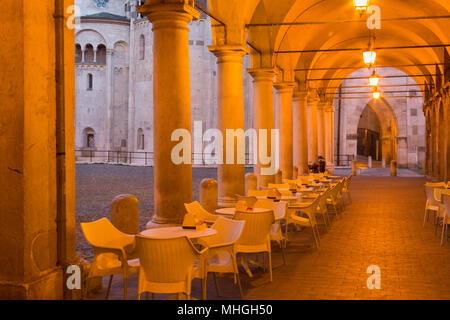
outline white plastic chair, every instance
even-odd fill
[[[139,259],[127,259],[127,255],[134,250],[135,236],[126,234],[119,231],[106,217],[89,223],[81,223],[81,228],[85,237],[94,249],[95,255],[89,271],[84,289],[84,296],[87,294],[89,279],[96,277],[110,276],[109,282],[106,294],[106,299],[108,299],[113,276],[116,274],[122,274],[124,283],[124,299],[127,300],[127,278],[131,275],[137,273],[139,269]]]
[[[191,285],[192,279],[203,272],[201,263],[199,263],[199,259],[207,250],[206,248],[199,252],[187,237],[181,237],[169,239],[157,239],[136,235],[136,246],[141,262],[141,266],[139,274],[138,291],[138,299],[141,300],[141,294],[145,292],[156,293],[177,293],[178,297],[180,293],[184,293],[189,301],[191,294]]]
[[[248,192],[248,196],[253,197],[264,196],[268,196],[270,190],[266,189],[267,190],[249,190]]]
[[[241,298],[243,300],[243,294],[237,265],[236,248],[236,244],[241,234],[245,224],[245,221],[240,221],[228,219],[220,216],[211,228],[216,230],[217,234],[207,237],[198,239],[198,243],[208,248],[208,250],[204,256],[204,273],[198,276],[203,280],[202,291],[203,300],[206,300],[206,286],[207,276],[209,272],[213,272],[218,296],[220,296],[220,292],[216,273],[234,273],[234,280],[238,285]]]
[[[274,222],[272,225],[270,235],[272,241],[277,241],[279,244],[282,252],[282,256],[284,264],[286,264],[286,250],[285,252],[286,244],[286,240],[285,236],[282,231],[281,226],[281,221],[285,219],[286,215],[287,202],[283,201],[276,202],[271,200],[261,199],[263,200],[258,200],[254,207],[260,208],[269,209],[273,210],[274,214]]]
[[[351,176],[346,177],[343,182],[344,182],[344,185],[341,191],[342,193],[342,197],[346,194],[349,201],[350,205],[352,202],[351,196],[350,194],[349,185],[351,181],[351,179],[353,175],[349,175]]]
[[[289,205],[287,209],[286,219],[286,223],[285,238],[287,242],[288,236],[288,225],[292,223],[300,226],[307,227],[311,227],[317,248],[321,247],[320,246],[320,236],[316,220],[317,208],[319,205],[320,197],[318,197],[311,202],[307,203],[298,203],[293,205]],[[297,215],[297,212],[300,212],[306,215],[308,217],[302,217]]]
[[[447,194],[442,194],[442,203],[444,204],[444,208],[442,224],[441,243],[441,247],[444,243],[444,238],[445,238],[447,242],[448,238],[448,225],[450,225],[450,193],[445,193]]]
[[[425,183],[425,192],[427,200],[426,202],[425,209],[423,225],[424,228],[427,220],[428,221],[430,211],[434,214],[434,218],[433,221],[435,225],[437,217],[438,216],[439,208],[439,201],[435,196],[435,189],[438,188],[442,188],[442,186],[427,183],[426,185]]]
[[[236,193],[235,197],[237,201],[245,201],[248,207],[253,207],[256,202],[257,202],[257,198],[254,196],[245,196],[237,195]]]
[[[233,219],[236,220],[244,220],[246,223],[241,235],[236,244],[236,253],[268,253],[270,282],[272,282],[272,265],[271,254],[270,233],[272,224],[274,221],[274,216],[273,212],[259,213],[258,214],[252,213],[248,213],[236,212]],[[248,273],[248,268],[246,268]]]
[[[186,202],[184,205],[187,212],[196,215],[198,219],[205,221],[208,223],[213,223],[217,220],[218,216],[212,214],[202,207],[202,206],[198,201],[194,201],[194,202],[187,204]]]
[[[435,220],[435,234],[437,234],[437,230],[441,222],[443,222],[446,216],[445,207],[443,201],[443,196],[445,195],[449,195],[450,193],[450,189],[442,188],[438,187],[440,188],[434,188],[434,198],[438,203],[438,209]]]

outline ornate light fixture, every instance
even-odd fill
[[[366,0],[353,0],[355,8],[360,14],[361,17],[367,10],[368,4],[368,2],[370,1]]]
[[[363,53],[364,62],[369,68],[373,65],[375,64],[376,56],[377,55],[375,51],[373,49],[373,45],[371,41],[370,30],[369,33],[369,40],[368,47]],[[374,43],[375,41],[375,36],[374,38]]]
[[[377,100],[378,99],[381,97],[381,93],[379,92],[378,88],[374,88],[376,89],[373,91],[373,99]]]
[[[377,87],[379,82],[379,80],[378,76],[375,71],[374,69],[372,76],[370,76],[369,81],[370,82],[370,86],[375,87]]]

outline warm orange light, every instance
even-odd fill
[[[381,95],[381,93],[377,90],[373,92],[373,98],[375,99],[379,99]]]
[[[369,66],[373,65],[375,63],[376,57],[376,52],[374,51],[368,50],[364,52],[363,53],[364,63]]]
[[[356,10],[361,13],[361,14],[367,10],[369,0],[354,0],[354,5]]]
[[[370,86],[375,87],[377,87],[379,82],[379,79],[377,75],[374,71],[371,77],[369,78]]]

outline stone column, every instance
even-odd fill
[[[317,161],[318,155],[318,130],[317,126],[318,122],[317,111],[317,106],[319,102],[318,97],[310,96],[308,103],[308,161],[313,162]]]
[[[93,52],[94,50],[94,54],[93,63],[96,63],[97,61],[97,50],[94,48]]]
[[[245,143],[241,145],[234,143],[234,148],[226,148],[227,143],[226,134],[227,130],[235,130],[242,130],[243,135],[244,123],[243,80],[242,67],[244,55],[248,53],[246,48],[242,46],[237,46],[226,45],[222,46],[210,46],[209,50],[215,54],[217,58],[217,82],[218,88],[217,95],[218,107],[217,118],[218,128],[222,133],[224,138],[223,149],[223,164],[218,164],[218,182],[219,186],[218,197],[219,207],[233,206],[235,202],[235,194],[243,195],[245,191],[245,163],[238,163],[238,154],[245,154]],[[234,159],[227,159],[227,150],[229,154],[234,151]],[[230,146],[232,141],[227,141]]]
[[[64,226],[67,218],[71,224],[75,216],[73,198],[74,164],[73,151],[68,150],[68,159],[57,153],[64,152],[65,147],[73,147],[73,140],[74,77],[73,38],[66,38],[61,24],[64,11],[55,9],[55,2],[3,0],[0,18],[4,23],[0,26],[3,43],[0,49],[0,55],[5,62],[0,77],[0,150],[4,151],[0,160],[0,299],[61,299],[63,295],[63,267],[72,254],[68,242],[59,237],[74,234],[59,228]],[[71,59],[65,60],[65,48],[61,41],[67,41],[67,47],[71,47]],[[55,22],[55,11],[59,17]],[[68,198],[66,204],[60,203]],[[64,248],[58,248],[58,238],[60,245]],[[65,65],[68,70],[61,69]],[[67,109],[67,115],[62,114]]]
[[[297,166],[299,175],[307,174],[309,173],[308,164],[308,123],[307,100],[307,92],[298,92],[294,94],[294,107],[293,116],[294,122],[293,126],[294,134],[294,165]]]
[[[103,134],[105,135],[105,145],[107,150],[112,150],[112,134],[111,130],[112,118],[112,89],[113,85],[112,81],[113,77],[112,54],[113,56],[114,49],[106,49],[106,88],[105,86],[106,103],[105,129]]]
[[[327,124],[326,117],[326,113],[327,103],[322,101],[318,103],[317,113],[318,112],[317,116],[318,122],[318,131],[317,129],[318,135],[318,155],[324,157],[325,159],[326,153],[326,122]]]
[[[294,82],[275,83],[276,95],[276,128],[279,129],[280,141],[279,151],[280,159],[280,168],[282,172],[282,179],[292,179],[293,171],[293,90],[295,86]]]
[[[334,140],[334,107],[332,106],[328,106],[325,111],[326,113],[326,123],[325,146],[325,157],[329,171],[333,171],[334,172]]]
[[[438,131],[439,125],[439,116],[437,112],[437,109],[433,102],[432,109],[433,118],[432,124],[433,122],[432,129],[432,142],[433,172],[432,176],[437,179],[439,175],[439,129]]]
[[[259,69],[249,69],[248,71],[253,78],[253,93],[254,97],[253,101],[254,105],[254,119],[253,124],[259,136],[259,130],[263,129],[267,130],[267,154],[271,156],[272,151],[271,140],[271,130],[274,129],[274,117],[273,94],[273,78],[275,74],[273,69],[265,68]],[[258,155],[257,162],[255,166],[255,174],[257,175],[258,183],[258,188],[267,187],[269,183],[273,183],[274,179],[274,175],[261,175],[261,168],[269,168],[271,164],[265,165],[260,165],[259,148],[259,143],[258,145]]]
[[[184,149],[183,153],[187,152],[189,160],[180,164],[175,164],[172,158],[172,149],[182,141],[172,141],[172,134],[176,129],[191,133],[190,72],[188,36],[188,24],[193,18],[197,19],[200,15],[194,8],[190,1],[181,1],[177,3],[164,3],[154,0],[139,8],[139,12],[144,13],[152,24],[154,64],[153,71],[154,123],[154,206],[155,210],[152,222],[156,224],[178,224],[182,222],[185,212],[184,203],[192,202],[192,175],[191,150]]]

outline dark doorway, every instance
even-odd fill
[[[358,155],[366,157],[371,156],[373,160],[377,161],[381,160],[381,143],[380,139],[381,133],[381,128],[379,120],[376,114],[372,110],[369,106],[366,106],[361,115],[358,127],[357,150]]]

